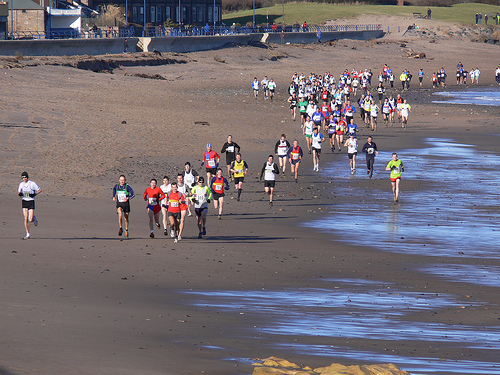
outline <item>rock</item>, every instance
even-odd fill
[[[273,375],[277,374],[290,375],[410,375],[406,371],[402,371],[392,364],[357,365],[345,366],[340,364],[334,363],[329,366],[312,369],[308,366],[302,368],[296,364],[284,359],[273,357],[268,357],[270,358],[259,360],[263,363],[254,363],[255,368],[252,375]]]

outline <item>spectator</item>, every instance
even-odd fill
[[[427,10],[427,18],[430,19],[431,19],[431,10],[429,7]]]

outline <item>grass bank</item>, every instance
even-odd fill
[[[361,15],[372,14],[382,14],[400,16],[412,16],[412,13],[419,13],[426,14],[428,7],[420,6],[367,5],[350,5],[328,4],[302,3],[285,3],[285,24],[292,24],[296,22],[302,24],[305,20],[309,24],[323,24],[327,21],[331,20],[347,18],[354,18]],[[486,4],[472,3],[455,4],[450,7],[430,7],[432,11],[432,18],[458,24],[475,24],[475,13],[480,11],[483,15],[489,13],[493,14],[500,13],[500,6]],[[277,6],[255,9],[256,24],[263,24],[276,22],[278,24],[282,24],[282,5],[275,5]],[[238,23],[242,25],[248,23],[252,24],[253,10],[242,11],[223,15],[223,22],[229,25],[233,23]],[[495,24],[494,20],[490,19],[489,25]]]

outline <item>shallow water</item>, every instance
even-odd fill
[[[388,172],[383,171],[385,164],[391,159],[390,152],[381,152],[377,158],[375,178],[387,179],[387,189],[352,189],[350,179],[342,178],[347,172],[345,163],[331,163],[323,169],[323,173],[329,176],[341,176],[335,181],[341,185],[336,190],[337,197],[346,194],[359,197],[360,204],[353,210],[351,205],[338,200],[326,217],[303,224],[304,226],[330,232],[338,239],[359,245],[374,246],[383,251],[431,256],[437,256],[499,259],[500,229],[497,224],[500,211],[497,204],[500,181],[500,157],[492,153],[479,151],[474,146],[458,143],[448,139],[427,138],[427,148],[401,151],[398,155],[405,167],[401,184],[400,204],[393,205]],[[422,191],[405,191],[405,180],[423,180],[428,187]],[[354,178],[367,178],[361,173]]]
[[[446,100],[436,100],[432,103],[464,104],[469,104],[493,106],[500,106],[500,87],[496,87],[486,88],[483,87],[479,88],[472,88],[472,87],[462,91],[449,91],[437,92],[433,95],[438,95],[442,97],[447,98]]]
[[[405,341],[405,349],[411,349],[411,342],[428,341],[430,346],[440,347],[440,342],[444,345],[460,345],[460,347],[493,351],[500,355],[499,328],[434,323],[414,322],[404,319],[407,315],[423,311],[432,311],[443,308],[466,308],[471,306],[469,301],[458,301],[454,296],[445,294],[402,292],[396,285],[372,281],[341,279],[325,280],[325,288],[302,288],[290,290],[230,291],[184,291],[193,298],[192,302],[195,306],[221,312],[244,314],[251,318],[253,334],[246,339],[261,339],[262,332],[272,338],[265,341],[270,350],[282,349],[308,355],[355,359],[365,362],[390,362],[414,374],[422,374],[440,371],[459,374],[500,374],[499,363],[476,361],[458,361],[441,358],[442,354],[433,357],[428,354],[424,357],[399,355],[377,345],[375,340],[396,341]],[[300,341],[311,341],[333,338],[360,339],[366,341],[374,340],[374,350],[370,351],[349,347],[299,343],[293,339],[297,336],[306,337]]]

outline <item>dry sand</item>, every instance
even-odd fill
[[[426,60],[408,59],[397,38],[381,39],[380,43],[345,40],[329,45],[242,47],[170,56],[188,63],[124,68],[109,74],[53,65],[62,58],[25,59],[19,68],[1,70],[2,103],[0,107],[1,203],[3,211],[0,230],[2,290],[2,329],[0,367],[4,374],[251,374],[252,367],[237,359],[275,355],[314,366],[337,363],[364,363],[363,359],[325,358],[299,354],[290,349],[274,348],[272,335],[253,328],[262,324],[250,310],[237,313],[194,306],[193,298],[181,291],[254,290],[289,290],[324,287],[324,278],[362,278],[396,284],[403,291],[452,295],[470,302],[468,309],[450,308],[412,314],[411,319],[449,324],[466,324],[480,327],[498,325],[500,299],[496,288],[466,283],[453,283],[415,271],[416,265],[447,262],[449,258],[384,253],[371,247],[349,246],[336,240],[335,232],[328,236],[296,225],[322,216],[320,208],[326,211],[338,179],[311,173],[311,159],[306,153],[298,186],[289,177],[279,179],[275,207],[269,208],[256,175],[282,132],[301,141],[299,124],[290,120],[285,94],[292,72],[340,73],[344,68],[370,68],[376,73],[386,62],[397,72],[408,67],[415,75],[420,67],[426,72],[425,89],[417,89],[416,77],[407,96],[413,108],[408,131],[380,127],[375,136],[379,149],[389,150],[422,147],[424,138],[431,135],[480,145],[482,149],[498,153],[499,108],[435,105],[431,103],[430,73],[444,65],[452,85],[455,64],[461,60],[466,68],[480,66],[482,84],[493,84],[493,72],[498,63],[498,47],[449,38],[432,42],[421,38],[405,39],[406,48],[427,54]],[[228,134],[233,134],[250,166],[242,201],[236,203],[232,186],[222,221],[209,215],[206,239],[196,240],[195,218],[188,218],[184,239],[177,245],[159,233],[154,240],[148,238],[147,218],[141,197],[132,200],[131,239],[122,242],[117,236],[116,215],[110,193],[119,173],[125,173],[137,194],[142,194],[150,178],[175,174],[188,159],[198,168],[207,141],[219,150]],[[497,361],[496,352],[463,348],[459,345],[411,341],[344,339],[319,339],[321,343],[406,356]],[[32,230],[32,241],[21,241],[23,234],[21,211],[15,191],[23,169],[45,190],[36,200],[40,226]],[[255,75],[260,79],[266,74],[275,79],[279,88],[275,102],[254,101],[249,85]],[[388,202],[392,200],[386,175],[379,171],[374,180],[356,179],[353,188],[386,188]],[[417,191],[428,187],[428,181],[403,181],[403,191]],[[334,161],[347,164],[347,156],[324,152],[322,164]],[[163,75],[166,81],[130,76],[139,73]],[[309,343],[310,337],[290,336],[290,342]],[[499,267],[497,259],[487,263]],[[368,134],[363,128],[360,140]],[[349,195],[338,198],[349,202]]]

